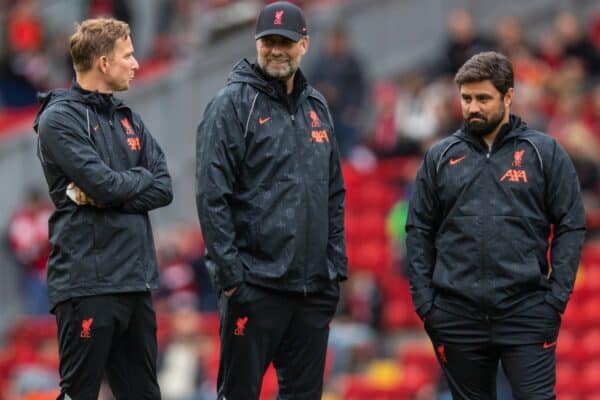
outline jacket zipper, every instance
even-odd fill
[[[489,211],[489,198],[488,191],[484,188],[483,192],[486,194],[483,206],[485,211],[484,217],[485,221],[482,220],[482,238],[483,236],[482,245],[482,283],[479,288],[485,293],[489,290],[491,291],[491,287],[487,287],[488,283],[488,268],[486,264],[486,238],[488,234],[487,226],[488,226],[490,212]],[[486,168],[488,173],[490,173],[490,160],[493,147],[493,144],[487,146],[485,169]],[[489,305],[486,300],[483,302],[483,309],[486,321],[489,322],[489,313],[488,311]],[[491,286],[491,281],[490,279],[489,284]]]
[[[298,133],[296,132],[295,113],[295,109],[290,109],[289,113],[292,124],[294,128],[294,133],[296,141],[298,148],[298,152],[302,152],[302,144],[298,137]],[[303,295],[307,296],[307,265],[308,256],[303,265]],[[304,244],[305,250],[302,254],[308,254],[308,228],[305,231],[305,240]],[[302,183],[304,191],[305,198],[308,198],[308,193],[305,182],[305,179],[302,179]],[[306,213],[308,213],[308,207],[306,207]],[[298,168],[302,171],[305,170],[302,168]],[[309,221],[308,217],[306,220]]]

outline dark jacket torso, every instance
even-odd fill
[[[418,175],[407,222],[407,246],[412,295],[417,310],[423,317],[432,303],[462,313],[466,310],[483,315],[502,316],[537,302],[546,301],[563,311],[572,290],[585,231],[584,214],[577,177],[570,159],[554,139],[542,133],[531,130],[513,115],[509,124],[503,127],[490,150],[481,139],[460,131],[432,147],[425,157]],[[546,256],[552,224],[554,231],[550,265]]]
[[[38,135],[38,152],[51,197],[56,209],[49,221],[49,233],[52,249],[48,262],[48,287],[51,310],[59,302],[72,297],[111,293],[142,291],[157,288],[158,284],[155,252],[148,211],[168,204],[172,199],[171,181],[163,152],[147,130],[139,116],[119,100],[110,95],[84,91],[75,83],[70,90],[57,89],[44,96],[34,127]],[[88,205],[78,206],[66,196],[65,189],[71,181],[102,207]]]
[[[244,281],[279,290],[305,292],[320,290],[332,280],[345,278],[347,274],[343,222],[344,187],[333,128],[325,99],[306,82],[299,71],[296,76],[294,93],[289,97],[280,83],[266,78],[245,59],[234,68],[227,85],[210,103],[198,128],[196,185],[198,212],[207,246],[208,266],[213,270],[218,288],[230,288]]]

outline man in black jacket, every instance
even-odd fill
[[[298,66],[309,45],[304,16],[299,8],[287,2],[277,2],[266,6],[259,15],[256,27],[257,64],[242,60],[234,67],[227,84],[208,105],[197,133],[196,201],[201,225],[207,248],[207,265],[220,292],[219,306],[221,315],[221,351],[218,384],[218,399],[257,399],[265,370],[272,360],[278,373],[279,391],[281,399],[320,399],[329,328],[339,297],[339,282],[347,277],[343,218],[345,192],[332,122],[324,97],[308,84]]]
[[[517,399],[554,399],[555,347],[562,314],[572,291],[585,234],[584,213],[577,176],[569,157],[553,138],[528,128],[523,121],[509,112],[514,95],[512,65],[502,54],[485,51],[474,56],[461,67],[455,78],[460,90],[464,127],[428,151],[419,171],[410,205],[407,227],[407,245],[411,293],[416,311],[423,320],[455,399],[494,399],[496,369],[500,360]]]
[[[156,320],[149,291],[158,287],[156,258],[148,211],[167,205],[172,201],[171,181],[163,152],[138,115],[122,102],[113,96],[113,92],[127,90],[138,68],[127,24],[118,20],[101,18],[83,21],[70,38],[70,49],[77,79],[69,90],[57,89],[44,96],[34,127],[38,135],[38,154],[56,210],[49,220],[52,249],[48,263],[48,286],[51,311],[56,314],[58,327],[61,383],[61,399],[97,399],[102,377],[106,376],[117,399],[161,399],[156,377]]]

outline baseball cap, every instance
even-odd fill
[[[301,9],[295,5],[285,1],[279,1],[265,6],[261,11],[257,19],[255,39],[257,40],[268,35],[279,35],[287,38],[295,42],[299,41],[302,37],[307,35],[306,21],[303,13]]]

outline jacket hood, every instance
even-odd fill
[[[503,125],[494,141],[494,145],[500,144],[506,140],[513,138],[520,135],[528,129],[526,123],[519,117],[511,113],[508,123]],[[480,136],[474,135],[466,131],[463,127],[452,135],[464,140],[482,145],[483,140]]]
[[[227,82],[228,85],[235,83],[245,83],[251,85],[257,89],[273,97],[281,96],[286,98],[286,88],[284,83],[276,79],[266,76],[257,65],[252,63],[246,59],[241,59],[233,68],[228,77]],[[294,91],[298,94],[304,90],[308,85],[307,81],[300,69],[297,69],[294,80]]]
[[[269,93],[274,90],[264,76],[257,71],[252,63],[246,59],[242,59],[234,66],[227,79],[227,84],[240,83],[246,83],[251,85],[262,91]]]
[[[74,80],[70,89],[56,89],[42,93],[38,93],[37,98],[40,105],[34,121],[33,129],[37,134],[40,117],[45,110],[52,105],[61,102],[71,102],[80,103],[91,108],[96,112],[104,112],[111,113],[117,108],[123,105],[122,100],[118,99],[111,94],[103,94],[96,91],[88,91],[84,89]]]

